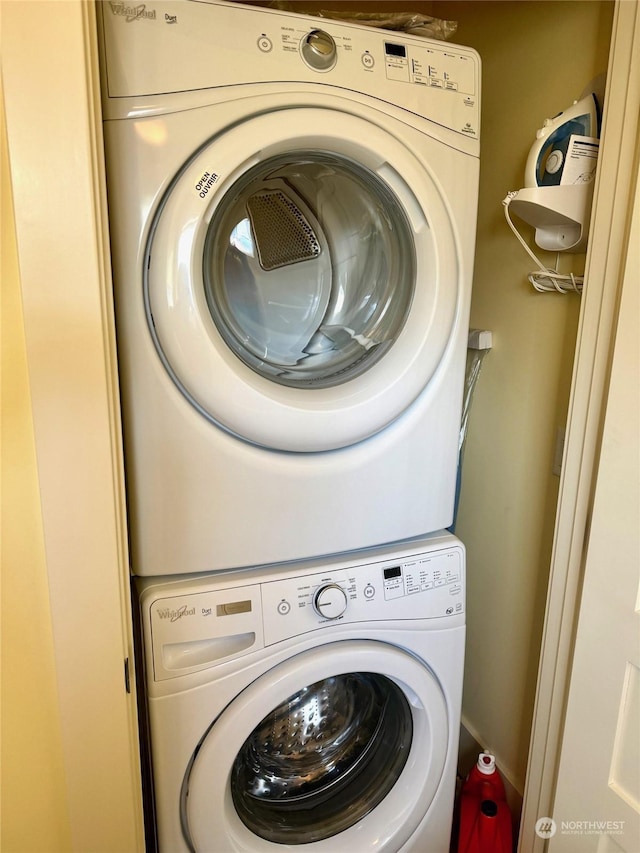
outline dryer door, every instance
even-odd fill
[[[439,788],[446,760],[449,735],[446,700],[435,676],[413,656],[393,646],[374,641],[336,642],[302,653],[277,666],[250,685],[212,723],[196,749],[185,774],[181,796],[181,814],[184,837],[192,850],[266,851],[301,845],[314,851],[361,850],[397,851],[413,835]]]
[[[147,316],[157,350],[179,390],[206,418],[237,436],[264,447],[301,452],[333,449],[353,444],[387,427],[426,389],[446,351],[459,307],[459,257],[447,207],[426,165],[396,136],[372,121],[334,109],[298,108],[257,115],[218,134],[184,166],[161,202],[149,236],[144,282]]]

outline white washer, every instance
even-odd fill
[[[465,555],[463,545],[450,534],[437,534],[394,552],[391,547],[347,560],[310,561],[290,567],[177,579],[137,579],[142,623],[159,852],[220,853],[295,850],[323,851],[443,853],[449,849],[458,744],[464,656]]]
[[[446,527],[452,520],[475,231],[478,180],[479,60],[473,49],[342,23],[221,2],[172,1],[135,7],[117,2],[99,4],[109,200],[134,574],[151,575],[209,571],[305,558],[402,540]]]

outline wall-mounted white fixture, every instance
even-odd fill
[[[525,222],[535,228],[535,242],[541,248],[548,251],[565,251],[573,253],[582,253],[586,251],[593,193],[593,182],[583,184],[534,187],[527,187],[520,190],[510,199],[510,210]]]
[[[492,332],[488,330],[470,329],[468,336],[468,349],[477,350],[487,350],[492,348]]]

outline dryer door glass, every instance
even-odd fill
[[[345,156],[315,151],[300,151],[273,157],[248,170],[221,199],[210,222],[205,243],[203,274],[208,307],[219,333],[235,355],[259,374],[284,385],[319,388],[338,385],[369,369],[388,350],[402,330],[412,302],[416,273],[413,231],[395,194],[378,176]]]
[[[241,747],[230,774],[232,799],[240,819],[255,834],[274,843],[305,844],[332,836],[358,822],[382,801],[396,783],[406,763],[412,740],[412,716],[408,702],[398,685],[385,676],[371,673],[348,673],[319,681],[291,696],[263,719]]]
[[[296,453],[319,452],[347,447],[380,433],[413,405],[437,376],[445,377],[459,355],[468,301],[468,277],[451,205],[462,208],[473,200],[472,166],[465,155],[454,161],[448,149],[401,124],[396,135],[383,128],[376,110],[365,110],[367,117],[351,115],[339,98],[328,100],[338,108],[287,108],[254,115],[220,132],[199,149],[170,183],[152,220],[143,268],[143,301],[149,331],[162,363],[182,394],[208,421],[257,446]],[[439,174],[454,171],[452,193],[444,191]],[[129,345],[144,346],[136,337]]]

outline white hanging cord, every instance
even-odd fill
[[[538,269],[528,275],[528,279],[538,292],[552,292],[565,293],[572,292],[581,293],[583,285],[583,276],[576,276],[572,273],[565,274],[559,273],[556,269],[552,270],[546,267],[533,252],[524,240],[513,223],[509,213],[509,206],[513,198],[517,195],[517,191],[510,191],[502,202],[507,223],[527,253],[537,265]],[[556,267],[558,266],[559,252],[556,258]]]

